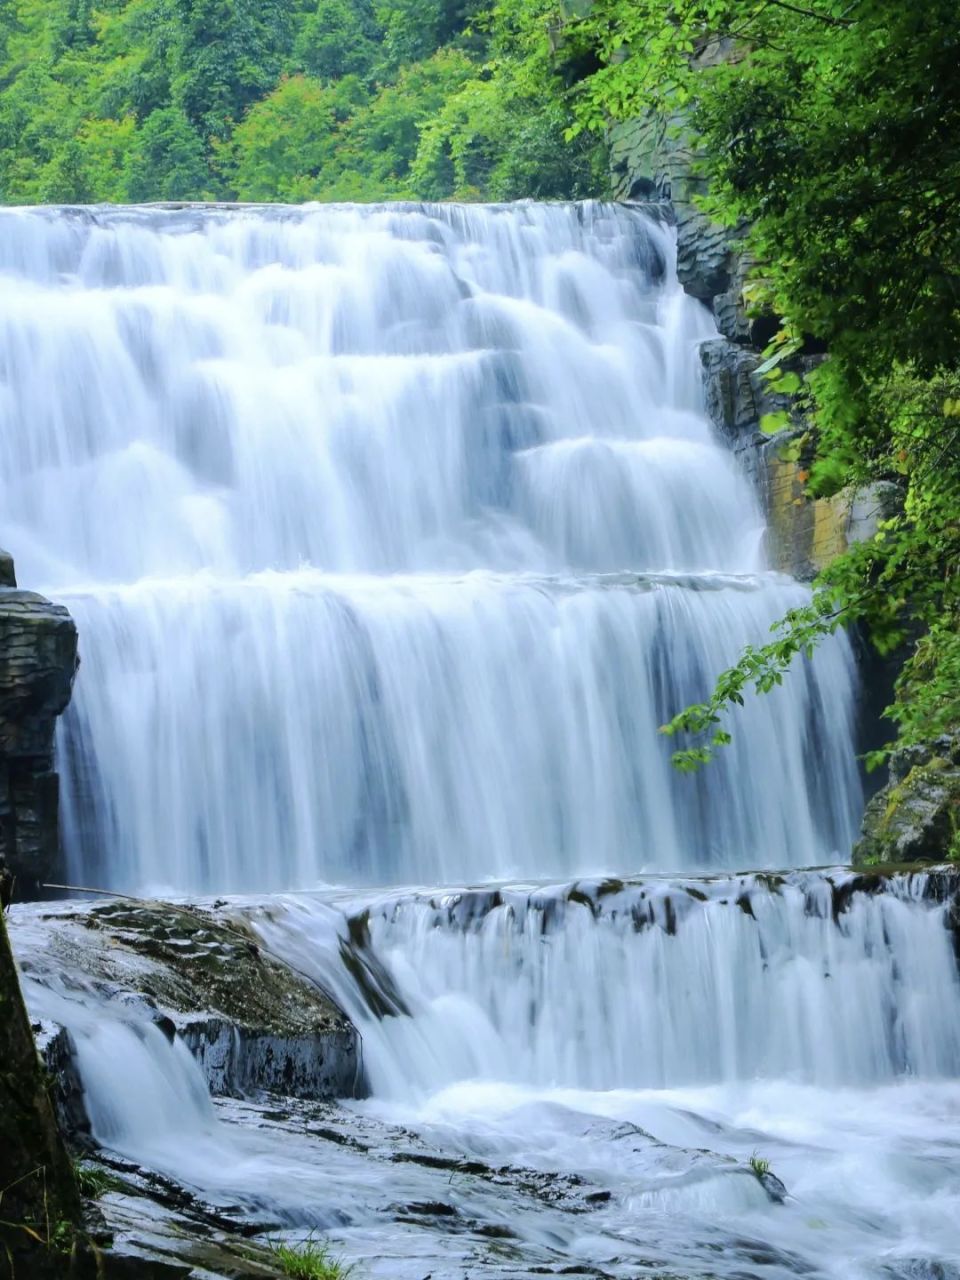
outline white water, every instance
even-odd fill
[[[33,1011],[71,1026],[97,1139],[244,1212],[326,1230],[369,1277],[513,1276],[583,1264],[624,1280],[662,1274],[729,1280],[955,1280],[959,1273],[960,990],[945,912],[920,878],[845,897],[822,874],[797,873],[775,888],[749,878],[636,881],[638,872],[808,866],[848,851],[861,803],[852,748],[854,685],[849,647],[839,636],[773,694],[744,707],[726,757],[697,778],[676,776],[657,728],[806,592],[765,569],[757,501],[701,414],[696,347],[713,325],[675,283],[671,232],[624,207],[534,205],[506,208],[0,211],[0,541],[16,552],[20,580],[67,601],[80,626],[83,666],[60,740],[67,844],[73,875],[117,888],[215,893],[343,884],[344,890],[239,903],[272,949],[331,988],[360,1027],[373,1098],[336,1112],[347,1146],[206,1098],[198,1067],[139,1011],[43,962],[41,937],[20,936]],[[392,1160],[412,1147],[501,1169],[491,1178]],[[403,1205],[442,1199],[460,1215],[429,1230],[403,1222]],[[775,1205],[746,1166],[753,1151],[769,1159],[791,1195]],[[490,890],[370,888],[527,880]],[[368,1004],[371,981],[397,1013],[377,1019]],[[367,990],[343,964],[344,948],[368,970]],[[515,1233],[490,1242],[476,1223]]]
[[[860,801],[851,744],[853,674],[845,640],[828,644],[809,670],[745,712],[733,751],[700,779],[677,777],[657,726],[709,689],[712,678],[804,594],[787,580],[763,573],[762,521],[751,489],[702,417],[696,344],[713,332],[708,314],[676,285],[671,231],[624,207],[527,205],[518,207],[193,211],[5,211],[0,220],[0,540],[16,549],[21,579],[66,601],[81,627],[83,666],[61,739],[66,839],[76,878],[116,887],[219,892],[333,883],[398,883],[745,865],[797,866],[824,861],[849,846]]]
[[[450,891],[439,894],[292,896],[230,906],[250,920],[272,951],[333,990],[360,1030],[373,1098],[320,1117],[324,1135],[333,1123],[349,1145],[313,1138],[310,1116],[278,1125],[241,1109],[210,1108],[199,1071],[181,1045],[89,986],[78,986],[43,954],[47,933],[24,913],[13,921],[32,1011],[72,1027],[95,1135],[107,1147],[186,1182],[215,1203],[301,1231],[322,1228],[365,1275],[400,1280],[468,1275],[521,1276],[585,1263],[624,1280],[653,1275],[732,1280],[954,1280],[960,1273],[960,1179],[960,983],[943,899],[926,875],[890,879],[880,891],[849,885],[849,874],[808,872],[771,884],[763,877]],[[767,1158],[789,1194],[774,1203],[747,1167],[754,1153]],[[457,1215],[412,1225],[403,1205],[440,1201]],[[473,1162],[469,1173],[409,1162],[422,1153],[435,1160]],[[492,1249],[474,1230],[476,1225],[513,1234]],[[382,1019],[371,1012],[372,991],[395,1011]],[[362,964],[343,965],[344,947]]]

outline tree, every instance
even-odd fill
[[[126,162],[123,173],[125,196],[132,201],[159,200],[202,200],[209,181],[209,176],[202,139],[180,108],[168,107],[151,113],[139,130]]]

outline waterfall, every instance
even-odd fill
[[[775,690],[736,711],[733,744],[697,776],[678,775],[659,725],[710,690],[716,674],[809,592],[766,566],[762,515],[751,485],[703,415],[697,346],[716,332],[709,314],[678,287],[672,228],[635,206],[510,205],[0,209],[0,542],[15,551],[22,580],[68,604],[80,627],[82,666],[58,742],[66,852],[77,882],[140,894],[219,895],[203,906],[334,995],[360,1032],[369,1097],[331,1105],[210,1097],[200,1063],[140,990],[141,959],[114,970],[103,961],[104,935],[74,906],[14,910],[11,927],[33,1016],[68,1028],[94,1139],[122,1158],[174,1179],[246,1233],[321,1231],[368,1280],[454,1280],[558,1274],[744,1280],[959,1280],[960,1011],[955,874],[863,875],[824,867],[847,858],[861,804],[853,741],[855,679],[849,643],[837,634]]]
[[[3,210],[0,217],[0,539],[16,550],[22,578],[67,602],[80,627],[83,665],[60,739],[65,835],[73,876],[119,889],[227,892],[339,884],[434,884],[509,878],[823,863],[849,847],[860,802],[851,741],[853,678],[848,643],[837,636],[777,691],[743,709],[727,757],[695,779],[676,775],[658,725],[709,690],[714,676],[806,593],[765,568],[758,502],[702,414],[696,345],[714,332],[708,313],[677,286],[672,230],[638,210],[612,205],[506,206]]]
[[[69,1026],[95,1138],[108,1149],[173,1178],[242,1222],[282,1224],[292,1232],[324,1231],[375,1280],[559,1274],[589,1265],[618,1280],[668,1275],[689,1280],[955,1280],[960,1273],[956,1228],[960,1191],[955,1173],[960,1105],[960,979],[954,954],[958,876],[952,873],[860,877],[844,871],[785,873],[412,891],[342,891],[232,901],[230,914],[256,931],[267,949],[336,994],[361,1033],[372,1099],[314,1112],[291,1101],[209,1102],[200,1071],[179,1038],[168,1039],[144,1010],[64,969],[62,947],[50,949],[50,924],[18,908],[12,922],[32,1015]],[[68,934],[70,954],[95,968],[103,939],[74,926]],[[786,1186],[772,1198],[748,1165],[759,1153]]]
[[[779,878],[754,875],[691,880],[577,882],[534,889],[519,887],[363,898],[332,922],[330,906],[305,897],[282,900],[258,912],[257,926],[270,948],[332,989],[363,1031],[368,1071],[377,1096],[428,1095],[462,1079],[504,1081],[541,1088],[664,1089],[784,1077],[822,1087],[874,1085],[908,1075],[934,1079],[960,1075],[960,981],[944,902],[936,900],[927,876],[897,877],[871,891],[847,875],[806,872]],[[359,962],[344,967],[343,947]]]

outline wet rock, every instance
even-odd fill
[[[0,857],[4,858],[13,878],[15,896],[21,898],[36,896],[42,883],[58,878],[60,861],[58,823],[59,783],[54,767],[54,733],[56,721],[69,702],[77,664],[77,630],[67,610],[34,593],[17,589],[12,561],[6,552],[0,552]]]
[[[863,819],[861,838],[854,848],[853,861],[858,865],[960,859],[960,735],[942,737],[927,745],[894,752],[890,766],[890,781],[868,802]]]
[[[784,1183],[776,1175],[768,1170],[757,1175],[757,1178],[770,1200],[775,1203],[782,1203],[786,1200],[788,1192]]]
[[[38,1278],[56,1275],[57,1252],[50,1222],[58,1225],[59,1237],[68,1247],[79,1222],[80,1203],[74,1177],[46,1087],[23,1000],[4,921],[0,915],[0,1186],[4,1202],[0,1231],[0,1258],[9,1263],[10,1275],[28,1275]]]
[[[634,202],[660,201],[670,205],[677,230],[677,277],[686,291],[712,308],[720,333],[737,342],[750,341],[751,323],[741,300],[745,266],[740,248],[741,230],[716,226],[697,208],[696,199],[707,192],[694,141],[681,113],[668,117],[650,113],[641,118],[613,125],[609,135],[609,152],[615,195]],[[704,56],[704,63],[724,58],[728,50],[717,41]]]
[[[317,985],[262,950],[245,921],[199,907],[127,900],[84,909],[66,908],[45,914],[43,924],[44,959],[31,955],[25,960],[33,979],[43,982],[43,971],[63,965],[80,981],[86,980],[109,992],[112,999],[160,1025],[168,1036],[180,1036],[201,1066],[212,1094],[240,1096],[265,1091],[292,1097],[320,1099],[359,1095],[364,1091],[357,1032],[336,1004]],[[48,1066],[60,1081],[61,1111],[72,1132],[84,1129],[72,1078],[64,1059],[64,1042],[55,1029],[44,1045]]]

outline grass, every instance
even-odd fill
[[[283,1275],[295,1280],[347,1280],[353,1269],[331,1254],[327,1245],[309,1239],[299,1244],[270,1242],[269,1247],[273,1260]]]
[[[760,1157],[754,1152],[749,1161],[750,1169],[757,1178],[761,1179],[770,1172],[770,1160]]]
[[[78,1188],[82,1197],[86,1199],[97,1199],[108,1192],[122,1189],[123,1183],[116,1177],[100,1167],[90,1165],[77,1161],[74,1165],[74,1172]]]

